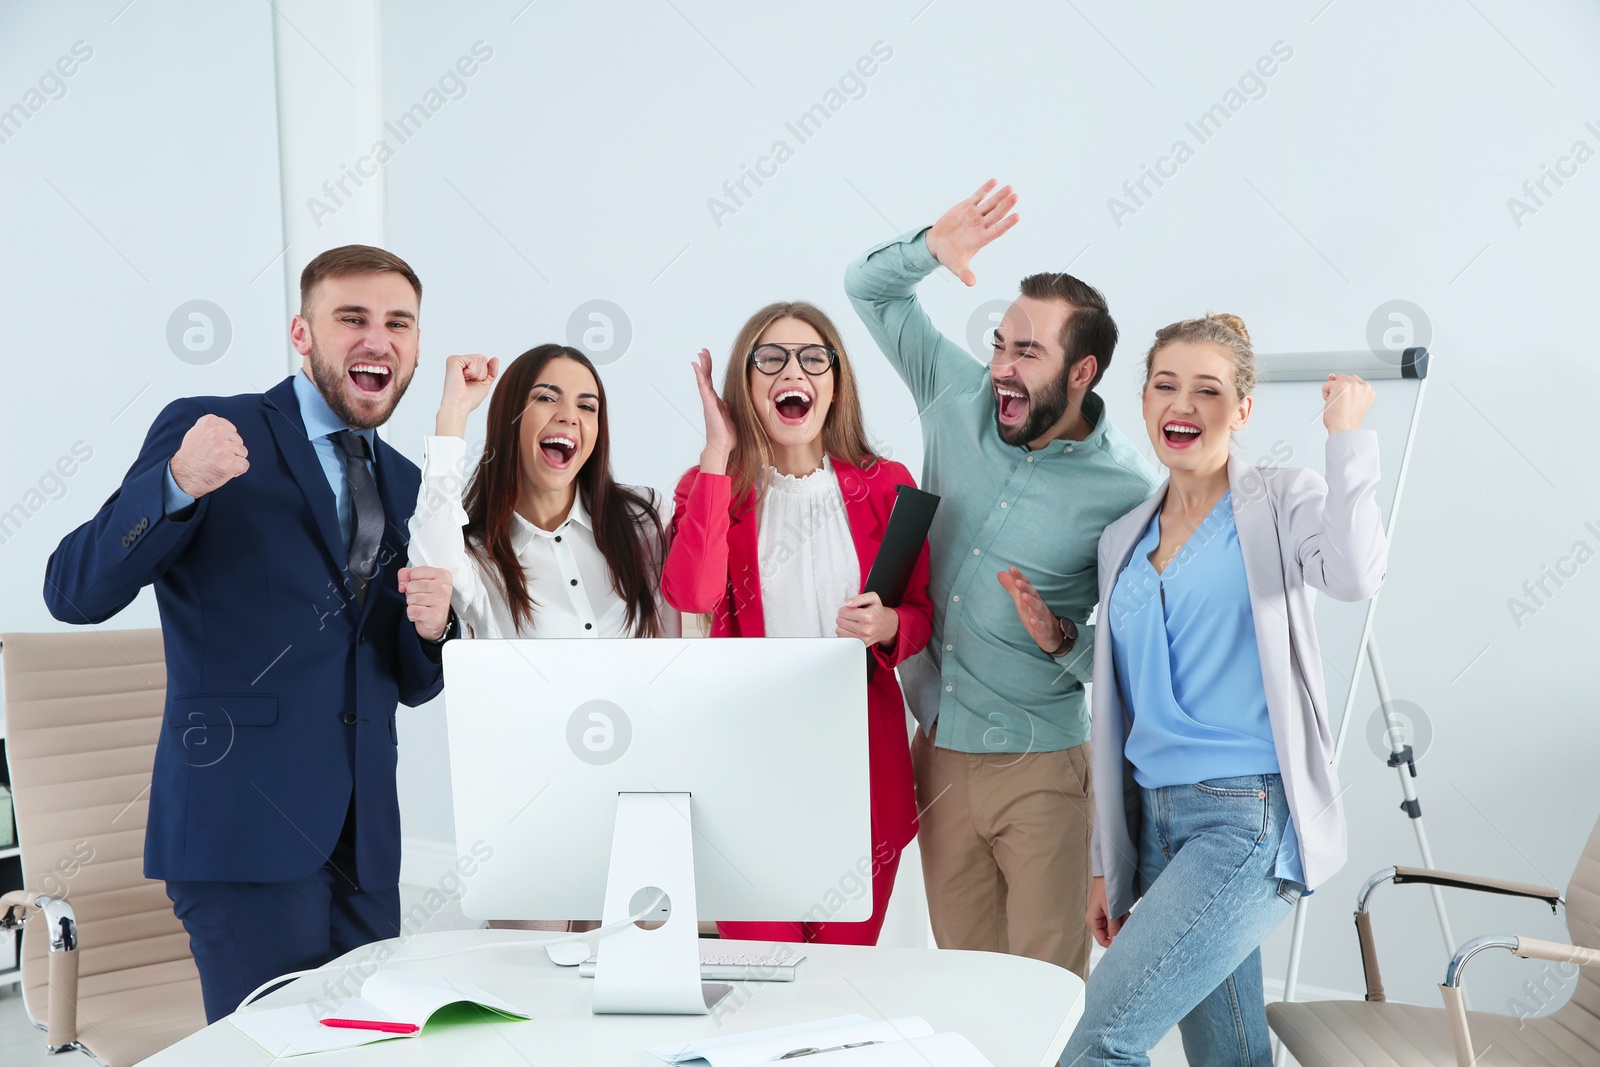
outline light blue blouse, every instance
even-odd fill
[[[1131,724],[1124,748],[1139,786],[1147,789],[1280,771],[1268,714],[1249,592],[1229,489],[1161,573],[1148,560],[1160,539],[1160,510],[1156,512],[1113,587],[1109,613],[1116,677]],[[1286,828],[1277,856],[1276,877],[1305,883],[1292,821]]]

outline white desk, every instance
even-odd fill
[[[553,935],[516,931],[459,931],[416,935],[399,948],[389,966],[400,966],[406,954],[425,955],[493,940],[510,946],[413,964],[418,970],[469,980],[536,1015],[526,1022],[485,1022],[357,1048],[276,1062],[314,1067],[379,1064],[412,1067],[504,1064],[508,1065],[662,1065],[643,1049],[661,1044],[855,1013],[874,1019],[919,1014],[937,1030],[961,1032],[998,1067],[1047,1067],[1054,1064],[1081,1013],[1083,984],[1073,973],[1035,960],[993,953],[807,945],[794,983],[739,983],[713,1016],[642,1016],[594,1015],[591,1011],[592,980],[552,964],[537,943]],[[153,1067],[226,1064],[230,1067],[273,1063],[272,1058],[224,1019],[143,1062]],[[256,1002],[265,1008],[330,998],[322,974],[306,977]],[[343,956],[344,963],[368,958],[374,945]],[[718,943],[732,951],[759,947],[746,942]],[[336,979],[341,973],[336,960],[324,973]]]

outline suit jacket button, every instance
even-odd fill
[[[346,712],[342,717],[342,721],[347,725],[354,725],[357,720],[357,715],[353,712]]]

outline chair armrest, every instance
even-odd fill
[[[1467,941],[1453,956],[1447,968],[1445,979],[1440,988],[1448,1019],[1458,1067],[1474,1067],[1482,1055],[1473,1051],[1470,1035],[1469,1023],[1460,986],[1465,965],[1475,955],[1487,949],[1506,949],[1517,957],[1571,963],[1583,966],[1600,966],[1600,949],[1577,946],[1524,937],[1482,936]]]
[[[1563,902],[1558,890],[1551,887],[1472,875],[1431,870],[1422,868],[1396,866],[1394,870],[1393,880],[1396,885],[1412,883],[1434,885],[1543,900],[1554,909]]]
[[[1516,937],[1516,947],[1511,951],[1518,957],[1576,964],[1582,966],[1600,966],[1600,949],[1577,946],[1524,937]]]
[[[61,1052],[77,1043],[78,945],[75,915],[70,903],[64,898],[22,890],[0,895],[0,929],[21,926],[33,911],[44,916],[49,939],[49,956],[46,1000],[47,1044],[50,1052]]]
[[[1380,885],[1391,881],[1396,885],[1425,884],[1543,900],[1555,910],[1558,904],[1565,904],[1556,889],[1549,887],[1424,868],[1395,866],[1382,869],[1372,875],[1359,891],[1355,919],[1366,988],[1365,999],[1370,1002],[1381,1002],[1386,1000],[1378,963],[1368,906],[1371,895]]]

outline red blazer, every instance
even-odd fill
[[[667,602],[684,613],[711,614],[712,637],[760,637],[765,635],[758,557],[758,521],[753,495],[731,502],[731,476],[706,474],[693,467],[678,484],[661,589]],[[924,648],[931,634],[932,605],[928,595],[929,557],[925,543],[898,612],[900,629],[892,651],[875,646],[871,651],[879,666],[868,682],[869,758],[874,839],[898,851],[916,835],[917,821],[904,701],[893,668]],[[909,471],[899,463],[882,459],[866,469],[836,458],[832,460],[842,493],[864,584],[885,533],[898,485],[915,485]]]

